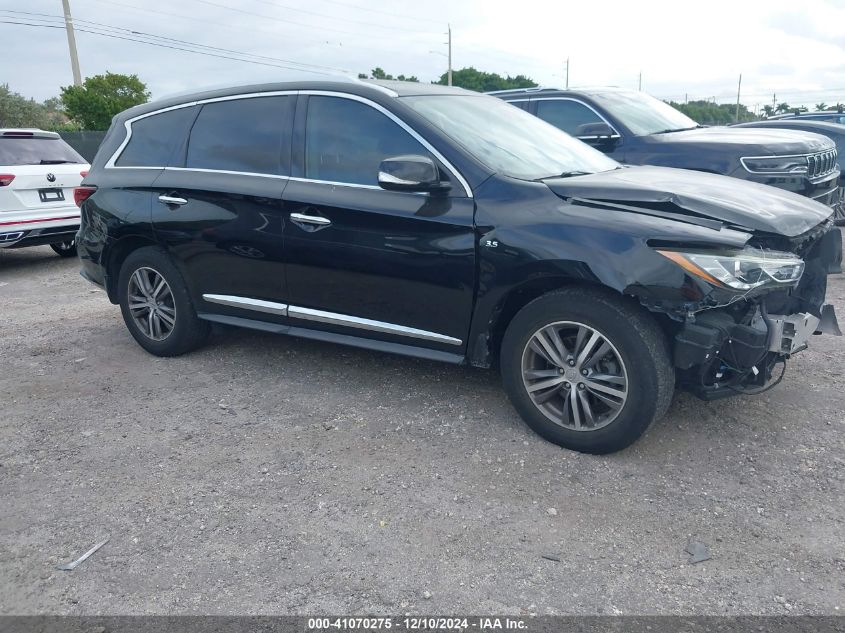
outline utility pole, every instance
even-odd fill
[[[639,74],[638,89],[640,91],[642,91],[642,74],[641,70]]]
[[[448,78],[447,85],[452,87],[452,36],[451,27],[449,23],[447,32],[448,38]]]
[[[735,115],[735,122],[739,122],[740,102],[741,84],[742,78],[742,74],[740,74],[739,77],[737,96],[736,108]]]
[[[82,84],[80,69],[71,13],[69,0],[62,0],[66,30],[71,62],[74,84],[78,86]]]
[[[568,91],[569,85],[569,75],[570,59],[571,58],[567,57],[566,62],[566,72],[565,87]]]

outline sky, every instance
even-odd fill
[[[719,103],[735,102],[740,73],[742,102],[755,110],[776,99],[794,106],[845,101],[845,0],[743,0],[698,2],[637,0],[574,2],[555,0],[425,0],[160,0],[69,0],[74,20],[82,77],[109,72],[138,74],[156,98],[215,85],[367,73],[377,66],[392,74],[415,75],[425,82],[437,79],[447,68],[447,29],[451,24],[453,68],[469,66],[502,74],[525,74],[544,86],[564,87],[568,57],[570,87],[608,85],[637,89],[642,72],[642,89],[665,100],[715,99]],[[40,101],[59,94],[59,87],[73,82],[60,0],[0,0],[0,80],[14,91]]]

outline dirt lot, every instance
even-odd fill
[[[628,451],[606,457],[583,456],[546,443],[527,430],[507,403],[494,373],[246,331],[221,331],[207,348],[183,358],[163,360],[148,355],[130,339],[116,307],[77,274],[77,262],[61,260],[46,248],[0,252],[0,509],[0,614],[270,613],[663,613],[845,613],[845,339],[825,337],[790,363],[783,384],[763,396],[707,404],[680,394],[665,419]],[[111,542],[71,573],[54,570],[110,534]],[[708,544],[713,560],[691,566],[684,549],[691,540]],[[845,317],[845,279],[837,275],[827,296]]]

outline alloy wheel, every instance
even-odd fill
[[[561,321],[544,326],[532,334],[522,354],[522,375],[525,388],[534,405],[551,421],[567,429],[578,431],[592,431],[608,425],[619,415],[626,403],[628,391],[628,374],[624,363],[618,351],[608,338],[592,327],[577,322]]]
[[[167,338],[172,332],[176,322],[176,311],[173,295],[170,287],[163,276],[157,271],[148,267],[142,267],[135,270],[131,276],[128,285],[128,306],[132,319],[143,334],[152,340],[161,341]]]

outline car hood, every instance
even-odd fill
[[[832,213],[829,208],[808,198],[769,186],[724,176],[671,168],[646,166],[620,168],[590,175],[544,180],[545,184],[557,195],[565,199],[575,199],[615,203],[615,207],[635,213],[668,212],[676,216],[718,221],[734,227],[779,234],[793,238],[811,229],[827,219]]]
[[[731,127],[706,127],[689,130],[647,136],[650,142],[667,145],[680,144],[704,144],[726,148],[732,148],[746,156],[787,155],[819,152],[833,149],[834,145],[827,137],[816,133],[782,129],[739,129]]]

